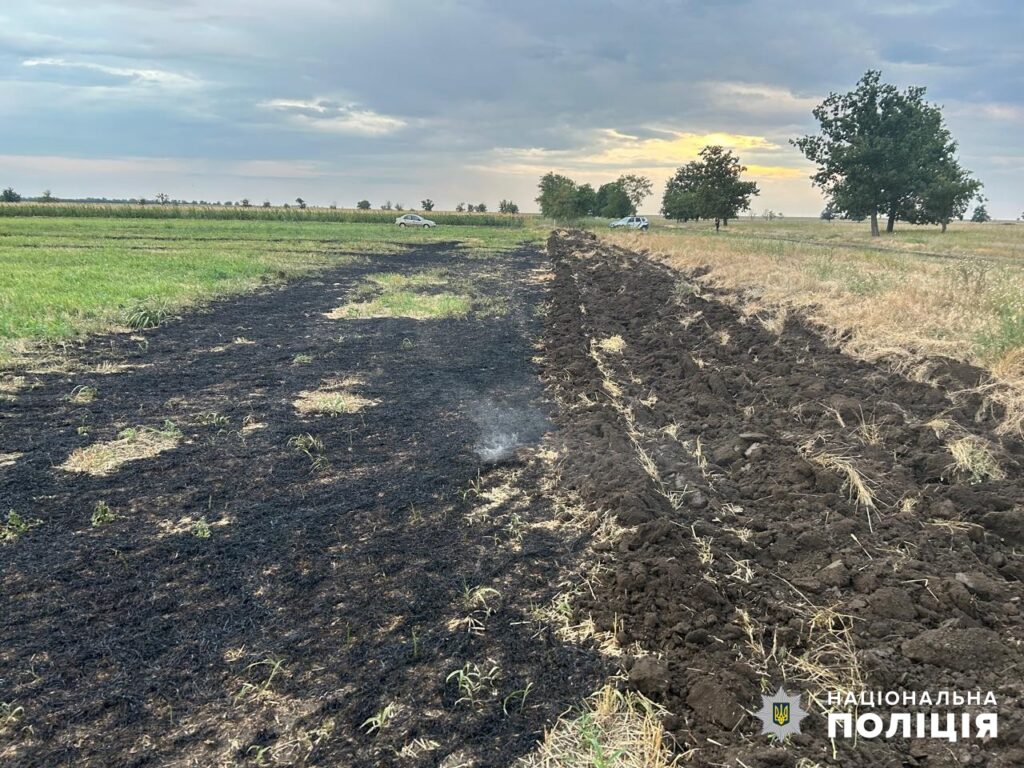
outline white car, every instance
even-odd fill
[[[610,228],[621,228],[623,227],[632,229],[647,230],[649,227],[649,223],[646,217],[636,216],[629,216],[613,221],[609,224]]]
[[[397,218],[395,223],[400,227],[408,227],[406,226],[429,228],[436,227],[436,222],[422,217],[415,214],[406,214]]]

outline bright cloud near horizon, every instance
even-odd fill
[[[415,207],[427,196],[446,209],[461,201],[495,205],[504,197],[534,211],[538,177],[550,169],[596,185],[633,171],[655,179],[656,193],[642,208],[656,213],[665,179],[711,142],[735,150],[763,191],[753,205],[795,215],[817,215],[823,200],[807,178],[813,170],[789,140],[815,130],[811,109],[831,91],[850,89],[867,68],[880,69],[890,83],[927,86],[929,100],[943,105],[948,125],[960,144],[961,163],[983,181],[992,215],[1015,219],[1024,209],[1024,13],[1010,0],[980,4],[959,0],[835,4],[730,0],[712,4],[688,0],[496,3],[473,0],[441,0],[430,5],[400,1],[256,0],[40,0],[0,10],[0,101],[6,126],[0,152],[0,183],[32,197],[49,188],[56,197],[136,197],[289,202],[300,196],[316,204],[350,207],[363,198]]]

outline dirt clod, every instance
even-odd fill
[[[998,667],[1007,656],[1008,649],[997,633],[991,630],[975,627],[959,628],[949,627],[924,631],[915,637],[903,643],[901,648],[904,655],[912,660],[960,671]]]

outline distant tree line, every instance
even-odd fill
[[[886,217],[886,231],[892,233],[896,220],[917,224],[939,224],[944,232],[952,219],[963,219],[971,201],[978,201],[970,220],[980,223],[991,220],[979,191],[983,185],[958,163],[956,143],[945,124],[940,108],[925,101],[925,88],[913,86],[903,91],[882,81],[880,72],[868,70],[852,92],[830,95],[812,111],[820,126],[819,133],[794,139],[792,143],[818,167],[811,181],[825,192],[829,201],[820,218],[830,221],[840,217],[859,221],[870,218],[872,236],[880,235],[879,216]],[[660,212],[667,218],[682,221],[705,219],[724,224],[750,208],[751,198],[759,194],[756,183],[741,178],[746,169],[736,156],[722,146],[712,145],[702,148],[698,158],[679,168],[666,184]],[[618,217],[633,214],[650,189],[650,180],[629,175],[595,190],[588,184],[579,185],[565,176],[551,171],[540,179],[538,201],[543,215],[560,220],[592,215]],[[642,180],[647,184],[640,194],[629,180]],[[769,220],[781,215],[768,211],[765,216]]]
[[[536,200],[543,216],[559,220],[568,220],[592,216],[619,218],[635,214],[640,204],[652,192],[652,182],[646,177],[632,174],[620,176],[617,180],[601,185],[596,191],[590,183],[579,184],[567,176],[551,172],[542,177],[539,184],[540,193]]]
[[[34,202],[49,202],[146,205],[151,202],[161,205],[217,206],[251,208],[253,204],[249,198],[243,198],[236,203],[232,200],[211,202],[204,200],[194,200],[188,201],[171,198],[167,193],[159,192],[151,200],[146,198],[88,198],[62,199],[54,197],[48,189],[39,198],[28,198]],[[14,203],[21,202],[25,199],[10,186],[0,192],[0,203]],[[456,212],[485,213],[489,210],[486,203],[468,204],[460,202],[456,207]],[[499,212],[505,214],[519,214],[519,206],[510,200],[502,199],[499,204]],[[405,205],[388,200],[378,207],[383,211],[405,211]],[[434,211],[435,204],[432,199],[426,198],[419,204],[424,212]],[[372,207],[369,200],[363,199],[356,203],[357,210],[368,211]],[[308,202],[300,196],[295,199],[295,206],[302,210],[308,209]],[[271,208],[272,204],[270,200],[264,200],[260,207]],[[331,203],[329,209],[337,209],[337,203]],[[285,203],[282,207],[286,209],[291,208],[291,204]]]

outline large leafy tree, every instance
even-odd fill
[[[944,125],[940,109],[924,100],[925,88],[913,86],[903,91],[881,81],[881,72],[869,70],[861,79],[854,90],[844,94],[831,93],[813,112],[820,125],[820,133],[792,141],[818,168],[811,180],[827,193],[836,208],[850,218],[870,217],[872,236],[880,235],[878,215],[887,216],[887,231],[891,232],[897,219],[941,222],[950,218],[967,195],[967,202],[976,193],[968,174],[960,169],[955,160],[957,145]],[[938,214],[935,207],[944,200],[950,205],[947,211]]]
[[[757,195],[759,191],[755,182],[745,181],[740,177],[746,169],[732,152],[719,145],[710,145],[701,150],[699,160],[694,160],[679,168],[667,183],[662,203],[662,212],[666,217],[683,221],[702,218],[719,220],[727,225],[728,221],[737,217],[741,211],[749,209],[751,197]]]

